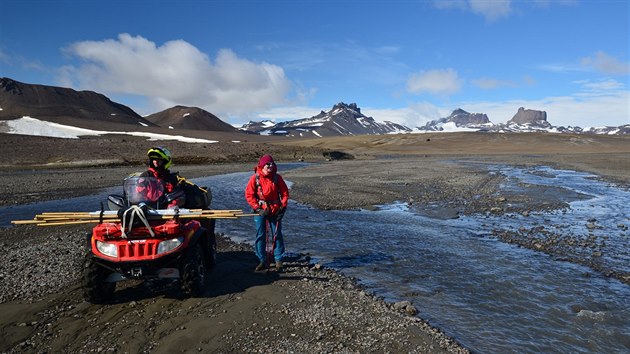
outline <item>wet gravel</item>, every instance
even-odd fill
[[[370,294],[352,279],[317,264],[309,263],[309,256],[297,256],[285,262],[285,272],[272,274],[276,295],[263,293],[253,301],[244,293],[235,292],[227,296],[211,295],[224,290],[213,288],[209,297],[182,301],[170,298],[177,288],[172,284],[142,284],[117,291],[121,299],[112,305],[91,305],[82,301],[79,286],[82,260],[87,248],[84,227],[39,228],[30,226],[1,230],[0,247],[8,252],[8,256],[0,259],[0,309],[12,314],[16,311],[32,312],[32,318],[2,325],[15,333],[30,332],[22,339],[0,345],[0,351],[8,353],[76,352],[171,352],[176,349],[190,351],[226,353],[276,353],[280,352],[309,353],[405,352],[412,353],[469,353],[453,340],[414,315],[418,312],[413,305],[405,302],[392,304]],[[251,247],[219,237],[219,268],[229,268],[232,262],[243,263],[243,259],[233,259],[232,253],[252,253]],[[209,337],[201,335],[217,324],[226,324],[225,329]],[[182,345],[173,344],[170,339],[190,336],[199,337]]]

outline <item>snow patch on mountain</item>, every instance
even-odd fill
[[[6,125],[8,129],[7,133],[12,134],[53,137],[71,139],[77,139],[81,136],[99,136],[108,134],[127,135],[145,137],[150,141],[165,140],[174,140],[193,143],[217,143],[218,141],[203,139],[192,138],[176,135],[169,135],[144,132],[108,131],[103,131],[87,129],[40,120],[26,116],[21,118],[12,120],[8,120],[0,123]]]

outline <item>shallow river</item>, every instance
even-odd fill
[[[387,205],[376,211],[322,211],[292,202],[285,217],[284,232],[287,249],[293,253],[309,253],[319,262],[355,278],[374,293],[392,301],[409,300],[417,307],[420,316],[476,353],[613,353],[630,352],[630,286],[606,277],[586,267],[563,261],[545,254],[501,242],[491,235],[493,229],[513,229],[555,225],[556,232],[601,239],[598,246],[608,267],[626,273],[629,267],[630,233],[621,225],[630,225],[630,193],[592,179],[588,174],[544,168],[522,169],[493,166],[492,171],[509,176],[505,189],[519,189],[519,182],[562,187],[587,195],[587,199],[571,202],[570,209],[560,212],[494,217],[483,215],[446,220],[434,219],[418,215],[404,205]],[[243,190],[250,172],[193,179],[196,184],[211,186],[214,198],[213,209],[248,209],[243,197]],[[9,220],[26,219],[43,210],[96,210],[106,194],[120,192],[117,187],[94,196],[16,207],[0,208],[0,225],[5,226]],[[253,221],[247,218],[236,220],[218,220],[217,230],[239,241],[251,242],[253,238]],[[597,227],[585,227],[590,223]]]

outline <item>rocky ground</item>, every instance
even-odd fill
[[[119,290],[116,302],[108,305],[93,305],[82,301],[79,280],[85,247],[86,227],[19,227],[0,229],[0,246],[8,255],[0,258],[0,352],[188,352],[327,352],[344,353],[367,352],[467,352],[456,342],[414,315],[416,304],[389,304],[365,291],[352,280],[312,263],[306,256],[288,260],[286,271],[254,273],[252,269],[256,262],[249,246],[233,243],[226,237],[220,237],[218,265],[208,281],[208,291],[200,298],[180,299],[174,285],[161,283],[131,284]],[[205,155],[197,155],[199,147],[177,146],[183,161],[189,162],[198,156],[202,164],[176,164],[174,168],[189,178],[211,174],[250,170],[256,158],[249,152],[272,152],[279,162],[307,161],[319,163],[305,168],[282,172],[293,184],[290,196],[297,201],[326,209],[364,208],[394,201],[403,201],[435,217],[456,217],[461,214],[520,212],[563,208],[567,199],[531,188],[525,194],[507,194],[500,192],[501,176],[488,174],[484,164],[544,165],[588,171],[626,187],[630,184],[630,157],[628,140],[622,140],[616,145],[607,140],[595,141],[587,152],[575,150],[576,143],[545,146],[548,154],[539,153],[540,140],[536,137],[515,153],[487,154],[486,145],[471,144],[472,139],[463,137],[459,145],[447,142],[423,148],[426,153],[409,154],[407,141],[401,143],[395,152],[390,147],[368,150],[364,142],[339,147],[335,141],[328,142],[326,149],[319,146],[278,146],[255,143],[231,145],[229,149],[210,147]],[[85,194],[96,188],[119,185],[121,176],[142,169],[142,156],[122,158],[104,168],[92,167],[104,145],[112,145],[112,141],[87,144],[44,139],[47,147],[60,161],[54,164],[37,162],[37,148],[27,143],[14,149],[15,142],[0,133],[0,143],[15,160],[3,162],[0,204],[5,206],[40,200]],[[520,234],[506,235],[501,238],[539,251],[560,252],[554,247],[545,247],[527,237],[528,230]],[[346,152],[350,160],[328,162],[330,150]],[[236,162],[225,162],[226,150]],[[501,149],[510,150],[510,145],[502,141]],[[81,159],[75,158],[77,149],[82,149]],[[416,146],[427,144],[424,136]],[[440,204],[438,210],[424,206]],[[33,144],[41,148],[42,140]]]
[[[79,287],[79,273],[85,251],[85,227],[60,227],[51,232],[43,232],[33,226],[3,230],[0,245],[9,252],[5,261],[0,262],[0,310],[3,314],[0,324],[0,351],[11,353],[70,352],[76,353],[97,352],[149,353],[198,352],[228,353],[329,352],[347,353],[370,352],[462,353],[467,352],[451,339],[413,315],[415,309],[410,303],[388,304],[364,291],[351,280],[300,258],[287,260],[285,272],[253,272],[252,267],[256,262],[250,247],[230,242],[227,238],[220,238],[218,265],[207,281],[207,290],[202,297],[181,300],[176,284],[163,282],[129,284],[117,291],[116,302],[106,305],[93,305],[83,301]]]

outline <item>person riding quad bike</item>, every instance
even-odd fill
[[[142,177],[154,177],[163,182],[164,192],[168,199],[167,208],[182,207],[186,204],[186,200],[185,194],[180,185],[180,181],[177,173],[171,173],[169,169],[172,164],[173,160],[171,153],[167,148],[161,147],[152,147],[147,152],[149,169],[140,175]],[[149,185],[144,193],[155,194],[155,188]]]

